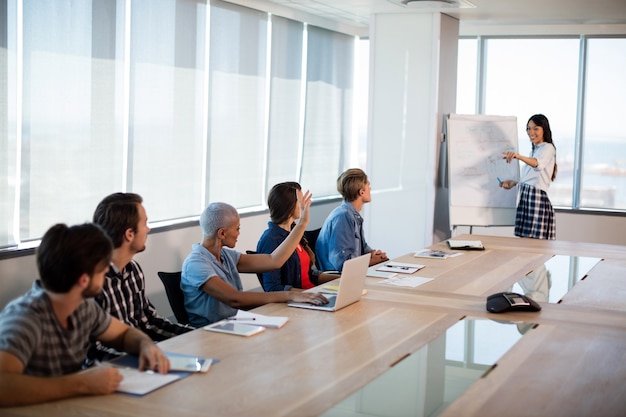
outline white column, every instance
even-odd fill
[[[434,210],[437,192],[442,116],[454,111],[456,92],[456,73],[458,30],[458,20],[440,13],[416,13],[412,14],[377,14],[372,17],[370,33],[370,115],[367,171],[373,188],[372,203],[365,206],[364,214],[369,245],[384,250],[392,257],[399,256],[441,240],[447,236],[434,238],[434,221],[447,232],[447,191],[443,202],[437,196],[438,212],[436,218]],[[442,226],[440,218],[445,219]]]

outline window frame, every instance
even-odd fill
[[[587,51],[589,39],[626,39],[626,35],[582,35],[526,35],[522,36],[510,35],[469,35],[459,36],[459,40],[476,40],[476,49],[475,114],[485,114],[487,73],[486,68],[489,40],[548,39],[579,39],[578,74],[578,85],[574,134],[575,146],[572,197],[572,207],[560,206],[555,206],[555,212],[584,213],[626,217],[626,209],[610,208],[581,207],[582,180],[583,170],[582,161],[585,136],[584,132],[585,100],[587,89],[587,72],[588,58]],[[457,84],[457,95],[459,93],[459,89]],[[461,80],[457,77],[457,83]]]

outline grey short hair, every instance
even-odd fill
[[[213,202],[215,203],[210,203],[201,215],[199,222],[203,233],[203,237],[214,237],[219,229],[228,226],[238,219],[238,212],[234,207],[226,203],[220,202]]]

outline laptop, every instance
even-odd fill
[[[336,294],[330,294],[323,291],[318,287],[307,290],[307,292],[323,292],[326,297],[330,303],[323,305],[314,305],[309,303],[299,302],[289,302],[287,306],[326,311],[336,311],[360,300],[364,286],[366,275],[370,260],[371,254],[369,253],[364,255],[345,261],[341,275],[338,289]]]

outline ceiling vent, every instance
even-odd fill
[[[401,6],[406,8],[417,9],[430,9],[453,8],[476,8],[476,6],[470,2],[465,0],[387,0],[390,2]]]

